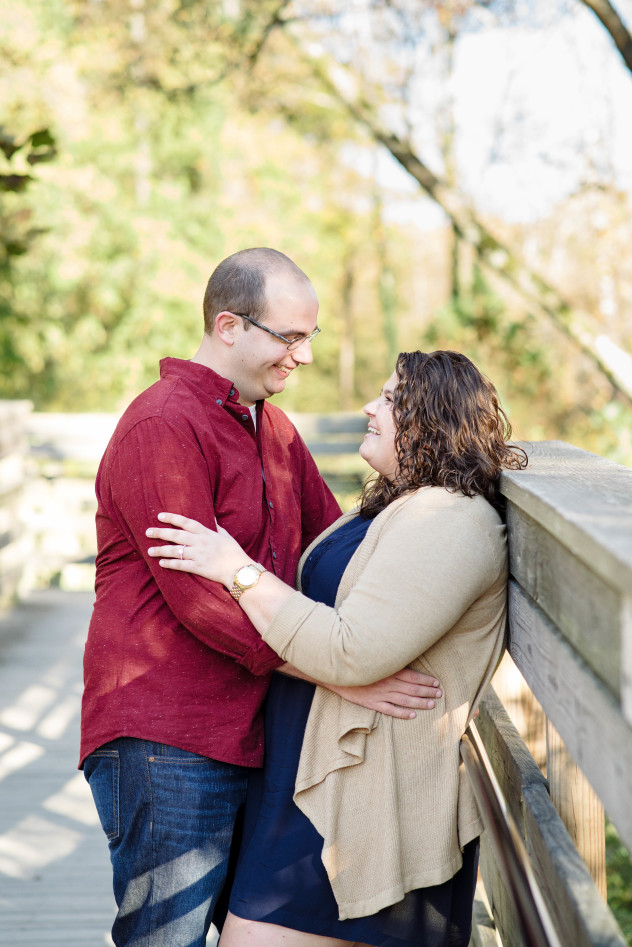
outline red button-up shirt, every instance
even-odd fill
[[[152,542],[144,534],[160,511],[178,512],[212,526],[215,520],[235,537],[249,556],[292,585],[302,550],[339,515],[339,508],[298,433],[282,411],[266,402],[258,403],[256,431],[249,409],[239,404],[239,393],[230,381],[199,364],[170,358],[161,361],[161,380],[135,399],[122,417],[104,455],[97,476],[97,554],[96,598],[84,656],[81,761],[102,744],[124,735],[164,743],[224,761],[250,766],[262,764],[262,704],[272,671],[282,663],[261,638],[224,587],[197,576],[164,570],[146,553]]]

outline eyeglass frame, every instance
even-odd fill
[[[231,311],[232,315],[245,319],[250,323],[286,343],[288,352],[298,349],[304,342],[311,342],[322,330],[318,326],[309,334],[297,339],[291,340],[266,326],[247,314],[234,312]]]

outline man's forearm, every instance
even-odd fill
[[[437,700],[442,697],[439,681],[431,676],[406,668],[395,674],[369,685],[352,687],[338,686],[319,682],[286,662],[277,669],[280,673],[318,685],[335,693],[344,699],[370,709],[392,716],[405,719],[415,718],[415,709],[434,709]]]

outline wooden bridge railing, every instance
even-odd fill
[[[526,445],[531,462],[525,471],[504,473],[502,490],[506,497],[511,576],[509,594],[509,654],[493,683],[500,699],[492,692],[484,701],[478,725],[508,803],[522,831],[536,877],[563,944],[574,946],[626,944],[601,896],[605,891],[604,808],[628,849],[632,851],[632,608],[632,470],[558,441]],[[484,843],[481,862],[485,886],[504,947],[522,944],[511,907],[507,902],[493,858]],[[525,723],[525,734],[546,774],[546,779],[511,723],[502,704]],[[522,676],[524,684],[517,688],[512,660]]]
[[[23,535],[21,506],[27,474],[27,457],[28,453],[27,422],[31,409],[31,403],[27,401],[0,401],[0,608],[7,606],[16,595],[23,577],[30,546],[30,537]]]
[[[527,445],[531,463],[525,471],[504,473],[501,487],[506,498],[511,572],[508,652],[483,703],[477,725],[507,803],[526,846],[533,870],[563,946],[621,947],[626,943],[605,903],[604,808],[627,848],[632,851],[632,550],[632,471],[564,443],[547,442]],[[40,478],[46,479],[46,498],[63,509],[63,532],[55,532],[55,548],[65,536],[67,557],[86,552],[87,532],[94,510],[91,479],[116,419],[108,415],[29,415],[27,403],[0,403],[0,588],[6,595],[15,585],[26,539],[16,527],[19,480],[26,470],[25,429],[29,436],[31,460],[38,460]],[[360,473],[348,456],[356,451],[367,425],[359,415],[326,416],[296,415],[293,419],[334,488],[351,496],[358,489]],[[484,906],[476,904],[480,923],[473,933],[473,945],[497,944],[497,933],[504,947],[524,947],[518,920],[484,835],[480,867],[491,918],[484,919]],[[86,489],[59,494],[69,459],[75,479],[83,473]],[[84,539],[71,537],[74,518]]]

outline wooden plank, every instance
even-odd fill
[[[479,865],[487,897],[498,934],[503,947],[524,947],[524,943],[514,910],[505,885],[500,875],[496,859],[484,833],[481,840],[481,848]]]
[[[23,453],[26,449],[26,421],[32,409],[32,402],[22,400],[10,401],[0,401],[0,457],[17,451]]]
[[[304,438],[309,451],[315,456],[330,455],[356,454],[363,439],[360,438],[356,441],[318,441],[308,438]]]
[[[525,839],[535,875],[562,943],[579,947],[624,947],[626,942],[610,910],[599,893],[587,868],[583,862],[547,794],[533,786],[524,789]]]
[[[623,717],[620,707],[611,694],[572,649],[544,614],[515,583],[511,581],[509,591],[509,649],[512,657],[539,702],[566,744],[569,752],[596,792],[628,848],[632,849],[632,809],[629,802],[629,788],[632,784],[632,730]]]
[[[546,774],[546,716],[508,652],[505,653],[491,681],[495,692],[526,745],[542,773]]]
[[[509,500],[541,524],[608,584],[625,594],[632,585],[632,470],[562,442],[552,441],[523,445],[529,454],[530,464],[524,471],[504,471],[501,477],[501,491]]]
[[[623,597],[621,605],[621,650],[622,654],[621,669],[621,699],[623,715],[628,723],[632,727],[632,593]]]
[[[570,756],[565,745],[550,721],[547,721],[547,775],[551,800],[571,838],[588,869],[602,898],[607,900],[605,825],[604,807]]]
[[[539,786],[546,792],[547,783],[525,744],[501,703],[493,688],[489,687],[480,705],[480,712],[476,724],[505,797],[509,811],[520,828],[523,823],[522,794],[526,786]]]
[[[367,428],[367,418],[359,412],[341,412],[332,414],[296,413],[289,412],[288,416],[304,439],[313,438],[325,434],[342,434],[347,435],[355,433],[365,435]]]
[[[518,826],[522,833],[536,877],[562,943],[582,947],[600,946],[621,947],[625,942],[610,911],[602,899],[549,797],[545,781],[514,726],[490,687],[481,705],[481,711],[477,724],[505,798],[512,813],[519,812]],[[485,842],[481,852],[481,871],[503,947],[523,946],[510,902],[499,874],[496,860]]]
[[[498,947],[498,943],[493,918],[490,913],[487,897],[483,884],[480,880],[477,882],[473,912],[473,921],[472,934],[469,947]]]
[[[603,682],[617,697],[620,693],[621,645],[621,593],[608,584],[568,548],[530,516],[509,501],[507,513],[510,565],[511,574],[572,644]]]
[[[107,846],[85,780],[77,776],[78,722],[81,688],[81,656],[94,595],[46,591],[35,594],[0,620],[0,765],[16,747],[15,764],[0,782],[0,943],[12,947],[41,947],[45,945],[111,945],[109,931],[115,911]],[[23,752],[25,747],[35,747],[37,754]]]

